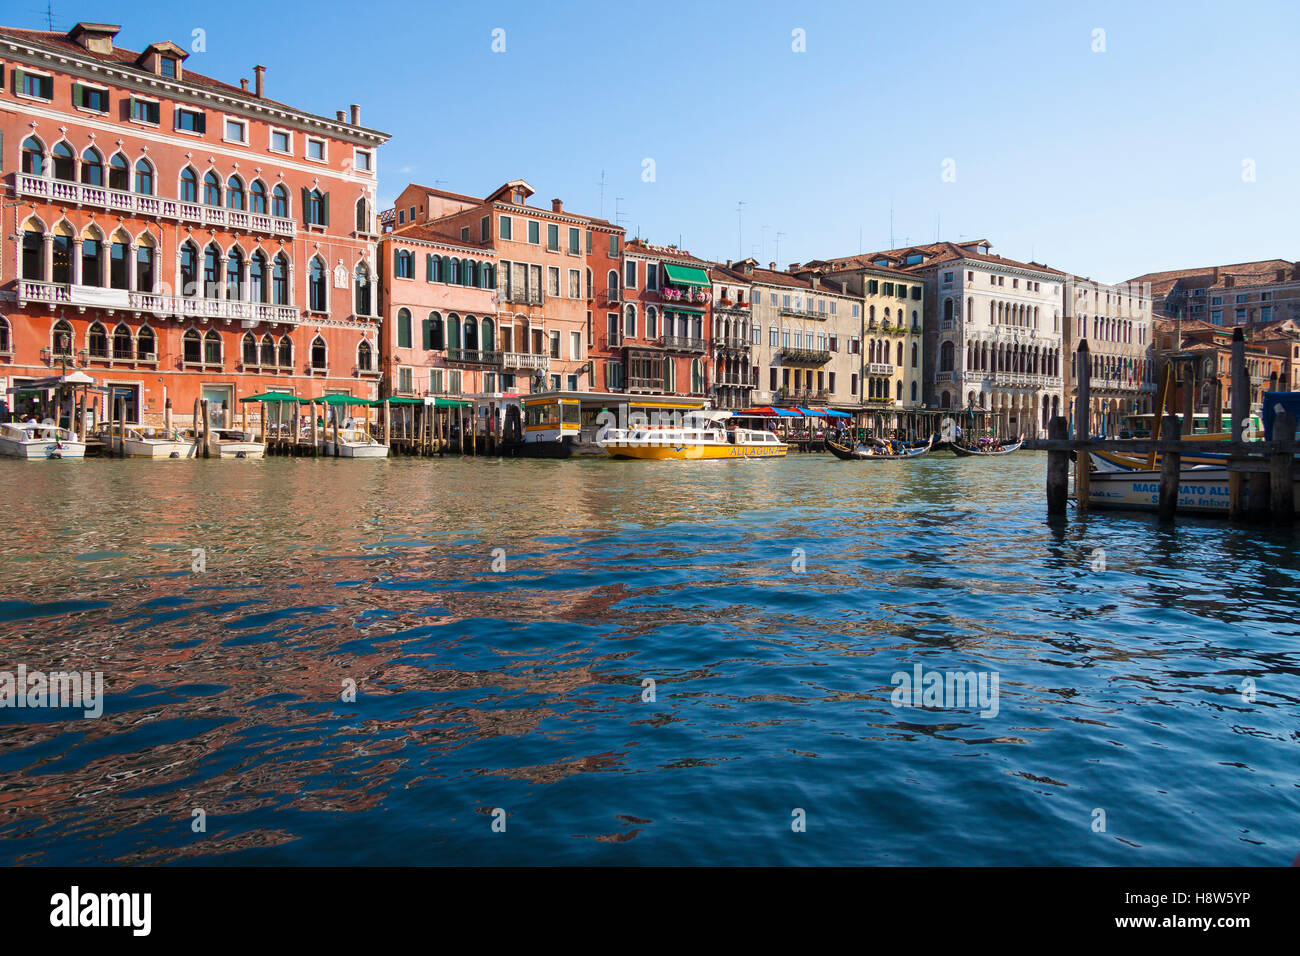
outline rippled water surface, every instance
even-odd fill
[[[166,862],[313,864],[531,863],[1288,864],[1300,849],[1300,688],[1295,539],[1290,533],[1186,519],[1166,530],[1144,515],[1100,515],[1051,526],[1042,503],[1045,456],[1024,453],[999,461],[948,458],[858,464],[802,454],[783,461],[685,463],[499,460],[0,462],[6,497],[0,539],[0,669],[103,671],[105,715],[89,720],[69,710],[0,709],[0,861],[46,864]],[[894,706],[894,675],[915,669],[997,676],[997,708]],[[192,548],[204,548],[207,571],[191,572]],[[192,831],[194,810],[205,811],[207,832]],[[1096,548],[1105,549],[1105,571],[1091,569]]]

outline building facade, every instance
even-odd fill
[[[711,340],[712,281],[707,272],[708,264],[675,247],[654,245],[635,238],[623,246],[620,346],[623,350],[624,388],[629,391],[700,397],[708,394],[708,358]]]
[[[384,394],[403,396],[491,397],[500,395],[500,354],[496,323],[497,281],[495,252],[485,247],[452,240],[425,223],[406,224],[383,235],[380,242],[382,334],[380,367]]]
[[[170,42],[155,42],[139,53],[116,46],[117,25],[81,23],[66,33],[0,28],[0,143],[12,198],[5,210],[9,247],[0,264],[0,378],[9,387],[65,368],[82,370],[110,391],[95,411],[99,418],[120,398],[130,422],[189,421],[197,399],[209,400],[214,424],[229,424],[240,408],[239,398],[270,389],[312,396],[336,392],[375,396],[378,340],[377,229],[374,207],[377,152],[388,136],[361,126],[359,106],[324,118],[267,98],[264,67],[255,67],[255,84],[234,86],[186,70],[187,51]]]
[[[587,228],[587,342],[591,389],[611,392],[623,390],[627,379],[627,357],[622,341],[622,259],[625,236],[623,229],[605,220],[592,218]]]
[[[708,271],[713,284],[712,330],[710,354],[711,397],[714,407],[731,410],[741,410],[751,405],[751,395],[759,384],[758,367],[754,364],[753,351],[759,344],[759,327],[753,320],[752,305],[753,285],[713,264]]]
[[[1149,286],[1133,283],[1107,285],[1076,277],[1068,277],[1064,289],[1064,340],[1068,358],[1062,369],[1063,388],[1067,401],[1067,417],[1075,415],[1077,388],[1077,358],[1080,340],[1087,340],[1090,357],[1089,386],[1091,408],[1089,434],[1115,436],[1120,433],[1124,416],[1152,411],[1156,394],[1155,355]]]

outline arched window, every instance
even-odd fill
[[[290,212],[288,190],[282,185],[278,185],[273,189],[272,200],[272,215],[281,218],[289,218]]]
[[[238,301],[244,299],[243,276],[244,257],[240,249],[236,247],[231,249],[228,254],[226,266],[226,291],[225,298]]]
[[[181,248],[181,295],[186,296],[196,296],[201,293],[198,269],[198,250],[192,242],[186,241]]]
[[[71,356],[73,349],[73,331],[70,323],[61,319],[53,325],[51,332],[51,348],[54,355],[59,356]]]
[[[122,230],[118,230],[112,237],[109,252],[109,284],[111,288],[120,289],[129,289],[129,273],[131,265],[131,258],[129,238]]]
[[[910,359],[910,364],[912,368],[918,368],[918,345],[914,342],[911,346]]]
[[[293,347],[291,339],[287,334],[280,338],[278,349],[279,353],[279,365],[283,368],[292,368],[293,364]]]
[[[157,361],[156,335],[148,326],[141,328],[137,336],[137,359],[141,361]]]
[[[135,192],[142,195],[154,195],[154,169],[148,161],[142,158],[135,165]]]
[[[56,224],[52,241],[52,273],[50,281],[60,284],[72,283],[73,234],[67,222]]]
[[[941,345],[940,356],[940,371],[952,371],[954,367],[954,344],[950,341],[946,341]]]
[[[951,396],[949,392],[945,391],[941,394],[940,401],[940,407],[946,409],[951,407]]]
[[[440,256],[434,255],[426,255],[426,281],[433,282],[442,282],[441,278],[442,260]]]
[[[318,257],[312,257],[309,276],[309,307],[310,311],[323,312],[327,310],[327,296],[326,273],[323,261]]]
[[[155,292],[155,241],[149,233],[145,232],[140,237],[137,243],[135,268],[136,272],[136,290],[142,292]]]
[[[278,253],[273,260],[272,281],[272,303],[278,305],[290,305],[288,280],[289,270],[288,260],[284,253]]]
[[[316,371],[324,371],[327,367],[327,352],[326,345],[323,339],[318,335],[312,341],[310,354],[311,368]]]
[[[896,383],[896,400],[901,401],[903,397],[903,384],[901,380],[897,380]]]
[[[259,356],[260,364],[267,367],[275,366],[276,362],[276,349],[274,340],[270,334],[264,334],[260,342]]]
[[[425,350],[441,350],[445,348],[444,331],[444,324],[441,314],[433,310],[425,322],[424,346]]]
[[[188,329],[183,336],[183,362],[191,364],[202,364],[202,340],[198,332],[193,329]]]
[[[397,278],[413,278],[413,256],[411,252],[407,250],[396,250],[394,257],[394,276]]]
[[[58,142],[53,149],[53,174],[55,179],[71,182],[75,182],[75,158],[72,148],[65,142]]]
[[[373,351],[368,341],[363,340],[358,344],[357,357],[358,370],[362,371],[369,371],[373,370]]]
[[[7,319],[0,317],[0,353],[8,353],[12,352],[12,342],[11,329]]]
[[[648,340],[654,340],[658,338],[658,316],[657,309],[653,306],[648,306],[646,310],[645,321],[645,335]]]
[[[24,225],[22,245],[22,253],[21,274],[23,278],[37,280],[44,280],[44,227],[37,219],[29,219]]]
[[[672,393],[676,391],[675,373],[675,364],[674,359],[670,356],[665,356],[663,362],[663,371],[664,391]]]
[[[463,326],[464,330],[463,340],[465,349],[470,350],[474,350],[478,349],[478,328],[476,318],[471,315],[467,315],[464,320]]]
[[[910,399],[913,403],[917,401],[918,389],[918,385],[916,381],[912,381],[910,388]]]
[[[901,368],[903,364],[904,354],[904,345],[900,340],[897,344],[896,355],[896,360],[895,364]]]
[[[945,298],[944,305],[943,319],[945,323],[949,323],[953,320],[954,310],[953,300],[950,298]]]
[[[112,341],[112,354],[114,359],[129,360],[134,359],[134,342],[129,327],[124,323],[119,323],[114,329]]]
[[[203,294],[205,298],[220,298],[220,284],[222,279],[221,270],[221,254],[219,248],[214,244],[209,244],[204,250],[203,275]]]
[[[231,176],[228,180],[226,189],[227,207],[234,210],[246,210],[246,199],[244,186],[242,180],[237,176]]]
[[[268,210],[268,205],[266,188],[262,181],[255,179],[251,184],[249,190],[249,209],[251,213],[262,215],[266,215]]]
[[[632,304],[628,304],[624,310],[624,338],[635,338],[637,335],[637,322],[636,307]]]
[[[485,316],[481,322],[480,332],[481,348],[486,351],[495,351],[496,347],[495,330],[495,326],[493,320]]]
[[[454,258],[449,258],[444,261],[444,266],[446,270],[445,281],[451,284],[460,284],[460,261]]]
[[[180,178],[180,198],[181,202],[198,203],[198,181],[196,172],[188,166],[182,170]]]
[[[102,287],[104,283],[103,269],[104,259],[103,243],[98,232],[88,229],[83,234],[81,246],[81,285]]]
[[[369,270],[365,262],[359,262],[354,275],[355,297],[355,306],[356,314],[360,316],[367,316],[372,314],[372,293]]]
[[[411,314],[408,309],[402,308],[397,312],[396,327],[396,337],[397,347],[402,348],[410,348],[412,339]]]
[[[22,143],[21,154],[21,171],[26,174],[40,176],[45,175],[44,147],[36,137],[29,137]]]
[[[245,366],[257,366],[259,356],[257,339],[250,333],[245,333],[242,338],[241,342],[242,350],[242,361]]]
[[[222,365],[222,340],[220,334],[215,330],[209,330],[204,336],[203,342],[204,350],[204,363],[212,365]]]
[[[702,394],[704,390],[704,378],[703,365],[700,359],[693,359],[691,365],[691,382],[693,394]]]
[[[249,301],[264,303],[268,302],[268,291],[266,279],[267,265],[265,254],[260,250],[256,250],[250,259],[249,272]]]
[[[461,324],[459,315],[455,313],[451,313],[448,318],[446,326],[447,336],[447,347],[450,349],[457,349],[461,348]]]
[[[306,193],[305,221],[309,224],[328,225],[327,201],[323,193],[315,188]]]
[[[101,154],[93,147],[88,147],[83,152],[81,166],[81,183],[96,186],[104,186],[104,167]]]
[[[109,188],[121,191],[130,191],[130,166],[128,160],[120,153],[116,153],[109,159],[108,170],[108,184]]]
[[[368,201],[363,197],[357,200],[355,208],[356,218],[356,231],[360,233],[368,233],[372,231],[370,227],[370,209]]]
[[[607,293],[612,298],[619,288],[619,275],[616,269],[607,271]]]
[[[210,170],[205,175],[203,181],[204,190],[203,195],[203,201],[205,205],[212,206],[221,206],[221,185],[220,180],[215,171]]]
[[[90,357],[97,359],[108,359],[108,340],[105,328],[100,322],[96,321],[90,325],[87,335],[87,344]]]

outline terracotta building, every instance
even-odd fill
[[[82,370],[125,401],[129,421],[158,423],[170,404],[175,422],[188,422],[196,398],[210,399],[217,424],[234,417],[241,397],[271,388],[309,395],[336,392],[376,393],[378,293],[375,281],[377,228],[373,210],[378,148],[388,136],[362,126],[359,106],[325,118],[268,98],[262,66],[251,83],[229,84],[187,70],[187,50],[164,40],[137,52],[116,45],[119,26],[81,23],[67,33],[0,28],[0,142],[9,197],[4,209],[7,248],[0,262],[0,382],[10,387],[66,367]]]
[[[622,307],[622,261],[625,236],[623,228],[604,220],[591,218],[587,232],[587,332],[588,357],[591,364],[591,390],[610,391],[623,387],[618,384],[625,379],[624,368],[626,357],[622,341],[621,311]]]
[[[1233,330],[1197,320],[1166,319],[1158,318],[1155,322],[1155,370],[1158,382],[1162,379],[1165,366],[1172,361],[1176,365],[1175,386],[1176,409],[1183,409],[1186,368],[1192,368],[1193,404],[1195,414],[1209,413],[1216,408],[1224,414],[1231,409],[1231,342]],[[1276,354],[1263,343],[1247,341],[1245,351],[1249,390],[1248,404],[1252,415],[1262,412],[1263,391],[1285,390],[1289,358],[1284,354]]]

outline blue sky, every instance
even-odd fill
[[[118,3],[55,4],[56,25],[63,30],[79,19],[124,23],[119,43],[137,49],[158,38],[188,45],[193,28],[206,29],[207,51],[192,55],[188,66],[232,83],[265,63],[269,96],[324,115],[358,101],[364,123],[393,134],[380,156],[381,204],[411,181],[479,195],[514,177],[530,181],[541,204],[560,196],[571,211],[593,214],[602,214],[655,243],[679,243],[704,258],[778,258],[781,264],[885,248],[893,243],[987,237],[997,252],[1112,282],[1160,269],[1300,255],[1294,231],[1300,187],[1300,130],[1293,118],[1300,77],[1295,51],[1300,5],[1284,3],[1048,3],[871,4],[856,2],[446,4],[317,2],[309,6],[228,0],[220,4],[142,4],[128,17]],[[44,9],[28,0],[4,18],[11,25],[44,28]],[[505,30],[505,52],[492,52],[493,29]],[[803,30],[806,52],[792,50],[794,30]],[[646,159],[654,160],[654,181],[642,178]],[[1097,29],[1104,30],[1104,52],[1093,52]],[[1254,182],[1243,181],[1246,160],[1253,161]]]

